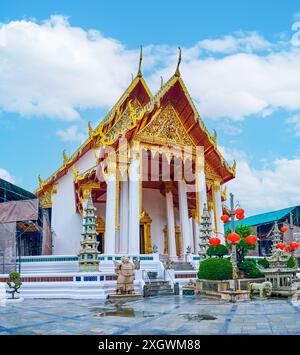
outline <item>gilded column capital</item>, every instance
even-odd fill
[[[165,181],[165,192],[167,193],[172,192],[173,184],[173,182],[171,181]]]
[[[214,190],[215,192],[219,192],[220,190],[221,184],[220,186],[220,181],[218,180],[214,180],[213,185]]]
[[[138,158],[140,158],[141,152],[140,142],[138,141],[133,141],[130,148],[130,155],[131,159]]]

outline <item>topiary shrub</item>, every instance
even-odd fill
[[[294,257],[290,257],[288,261],[287,262],[287,267],[290,268],[295,268],[297,266],[297,262],[295,258]]]
[[[232,278],[232,272],[233,270],[231,261],[229,259],[219,258],[210,258],[200,262],[198,277],[199,279],[216,280],[227,280]]]
[[[258,259],[257,264],[258,264],[264,268],[269,268],[269,266],[270,266],[268,261],[264,258],[262,259]]]
[[[19,293],[19,288],[21,287],[22,283],[20,279],[20,275],[19,272],[11,272],[9,275],[9,280],[8,278],[7,285],[9,286],[10,290],[6,291],[12,295],[12,299],[16,298],[15,297],[15,293]]]
[[[216,246],[216,248],[212,247],[214,246],[209,246],[206,253],[209,257],[216,256],[220,258],[221,258],[226,255],[228,255],[228,248],[224,245],[220,244]]]
[[[253,278],[257,278],[265,276],[263,274],[257,267],[256,261],[253,259],[246,259],[239,265],[239,269],[243,271],[246,277]]]

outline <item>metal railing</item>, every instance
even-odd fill
[[[151,284],[151,280],[148,274],[148,271],[146,270],[142,270],[142,278],[145,282],[147,280],[148,283]],[[146,278],[145,276],[146,274]]]

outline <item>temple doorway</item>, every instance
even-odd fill
[[[97,228],[96,226],[97,236],[97,242],[99,242],[97,249],[100,254],[103,254],[105,249],[105,225],[103,220],[101,217],[97,217],[96,220]]]

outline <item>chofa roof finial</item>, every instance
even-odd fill
[[[140,47],[140,53],[139,64],[137,76],[140,77],[142,77],[141,64],[142,66],[142,44]]]
[[[181,49],[182,48],[178,47],[179,50],[178,61],[176,69],[175,76],[180,76],[179,65],[180,67],[181,59]]]

